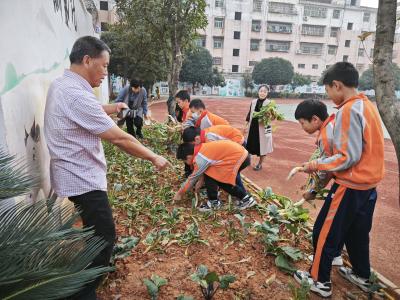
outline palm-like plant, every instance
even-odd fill
[[[27,173],[26,168],[22,163],[15,163],[15,157],[0,151],[0,299],[59,299],[72,295],[81,289],[84,285],[112,269],[108,267],[89,268],[92,259],[104,248],[105,244],[100,238],[94,236],[93,231],[85,229],[76,228],[72,226],[77,217],[72,208],[64,207],[56,214],[47,210],[46,200],[42,200],[35,203],[1,201],[5,199],[27,193],[33,185],[37,182],[36,178]],[[60,223],[60,219],[65,221]]]

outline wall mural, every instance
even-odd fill
[[[27,161],[32,172],[40,174],[41,182],[40,187],[30,193],[26,198],[30,201],[47,198],[49,209],[53,206],[57,198],[51,187],[49,177],[49,156],[42,130],[47,91],[51,82],[57,77],[61,75],[64,69],[69,67],[69,52],[74,42],[78,37],[86,35],[94,35],[93,17],[85,8],[83,0],[55,0],[51,1],[45,0],[28,1],[24,0],[15,0],[13,1],[0,1],[0,16],[3,22],[10,25],[5,28],[0,28],[0,34],[7,42],[0,46],[0,147],[22,159]],[[108,99],[107,89],[102,86],[94,92],[103,102]],[[7,11],[16,13],[2,14]]]

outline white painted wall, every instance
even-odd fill
[[[52,1],[44,0],[1,0],[0,5],[0,35],[2,39],[0,46],[0,147],[21,158],[25,158],[32,164],[32,170],[40,172],[41,180],[41,188],[30,195],[31,199],[47,197],[52,193],[49,181],[49,157],[42,129],[46,96],[49,85],[57,77],[61,75],[64,69],[69,67],[69,54],[74,42],[78,37],[86,35],[95,35],[92,18],[85,8],[85,3],[89,0],[56,0]],[[107,82],[103,82],[103,86],[95,91],[96,95],[105,103],[108,99]]]

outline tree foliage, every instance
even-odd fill
[[[253,70],[252,77],[255,83],[260,84],[264,83],[270,85],[281,85],[291,83],[294,73],[293,67],[290,61],[280,58],[275,57],[261,60],[260,62],[256,64]]]
[[[374,88],[374,74],[373,69],[371,66],[370,68],[363,72],[359,80],[359,86],[360,90],[369,90]],[[394,78],[395,89],[398,90],[400,89],[400,69],[396,64],[392,64],[391,68],[393,72]]]
[[[292,86],[295,87],[306,85],[307,85],[311,84],[312,80],[311,80],[310,76],[303,75],[299,73],[295,72],[292,79]]]
[[[98,267],[89,268],[91,261],[105,248],[105,242],[93,235],[92,230],[73,228],[77,215],[72,212],[73,208],[65,206],[61,208],[59,212],[49,211],[46,200],[40,200],[35,203],[26,203],[22,201],[5,201],[6,197],[22,195],[28,192],[28,184],[36,182],[37,178],[31,175],[23,168],[23,164],[17,163],[15,157],[0,151],[0,177],[2,181],[0,192],[0,214],[2,218],[0,225],[0,299],[58,299],[65,298],[82,289],[84,285],[114,268]]]

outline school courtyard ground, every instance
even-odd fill
[[[400,287],[400,275],[399,269],[400,247],[399,235],[400,225],[400,213],[398,183],[398,166],[394,148],[390,139],[385,139],[385,165],[386,171],[384,180],[378,185],[378,201],[375,209],[373,227],[371,233],[371,244],[370,251],[372,267]],[[262,171],[254,171],[249,167],[242,173],[262,188],[271,187],[273,192],[287,196],[294,200],[301,199],[300,187],[305,183],[306,175],[298,174],[290,182],[286,181],[287,175],[292,168],[308,160],[315,147],[315,136],[311,136],[304,132],[297,122],[289,121],[275,123],[273,136],[274,140],[274,152],[266,158]],[[208,110],[225,118],[235,127],[242,129],[245,124],[245,120],[251,100],[251,98],[201,97],[205,103]],[[150,109],[153,118],[158,121],[164,121],[167,116],[166,102],[159,102],[151,105]],[[301,100],[281,99],[276,102],[287,107],[293,105],[292,112]],[[315,218],[319,210],[309,206],[311,214]],[[322,203],[318,203],[319,208]]]

